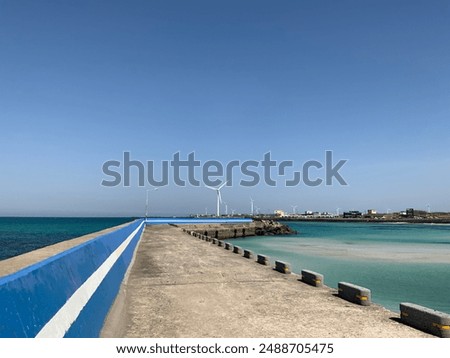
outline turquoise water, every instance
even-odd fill
[[[393,311],[399,311],[399,302],[410,302],[420,304],[438,310],[450,313],[450,225],[376,223],[295,222],[288,224],[300,233],[294,236],[264,237],[257,237],[233,240],[233,243],[258,253],[269,255],[272,260],[278,259],[291,263],[294,272],[300,273],[301,269],[309,269],[325,274],[325,285],[336,288],[339,281],[345,281],[360,285],[371,289],[373,301]]]
[[[0,217],[0,260],[22,254],[36,249],[63,241],[131,221],[131,218],[36,218]]]

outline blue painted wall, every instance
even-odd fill
[[[0,279],[0,337],[34,337],[65,303],[70,297],[128,236],[141,224],[143,220],[138,220],[123,228],[96,238],[15,273]],[[85,307],[66,335],[73,337],[96,337],[99,333],[108,310],[117,293],[127,268],[131,260],[134,249],[141,235],[144,226],[142,226],[110,271],[97,291]]]

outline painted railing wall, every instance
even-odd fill
[[[114,231],[100,236],[10,275],[0,278],[0,337],[97,337],[110,307],[116,296],[131,260],[145,224],[142,218]]]

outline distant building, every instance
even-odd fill
[[[359,211],[351,211],[347,212],[344,212],[343,214],[343,218],[360,218],[362,217],[362,213]]]
[[[377,214],[377,211],[373,209],[368,209],[367,212],[368,215],[373,215]]]
[[[274,213],[276,216],[282,217],[286,216],[286,213],[282,210],[275,210]]]
[[[414,217],[415,215],[414,209],[413,208],[409,208],[405,210],[407,211],[405,212],[407,217]]]

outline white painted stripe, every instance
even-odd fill
[[[145,222],[142,222],[127,238],[104,262],[74,293],[68,300],[59,310],[47,323],[36,336],[36,338],[62,338],[70,328],[99,286],[103,280],[137,233]]]

